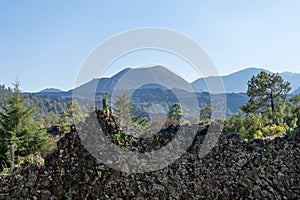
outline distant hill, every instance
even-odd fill
[[[168,70],[162,66],[153,66],[155,67],[143,68],[127,68],[121,71],[109,78],[94,79],[89,82],[67,92],[62,91],[54,88],[48,88],[36,93],[39,96],[51,96],[55,95],[70,96],[75,90],[78,95],[89,96],[95,93],[103,93],[107,92],[110,93],[116,90],[135,90],[137,83],[148,82],[148,84],[141,85],[142,88],[155,89],[164,89],[165,85],[180,89],[187,90],[189,91],[192,87],[197,92],[209,92],[206,82],[213,83],[217,81],[220,77],[212,76],[205,78],[200,78],[191,83],[189,83],[181,77]],[[245,93],[247,90],[247,82],[252,78],[250,77],[255,76],[262,71],[266,71],[268,74],[273,72],[260,68],[247,68],[225,76],[221,76],[224,84],[225,93]],[[286,81],[290,82],[292,87],[291,93],[300,93],[300,73],[283,72],[278,74]],[[96,92],[91,90],[96,89]],[[172,87],[167,89],[173,89]]]
[[[300,87],[296,90],[295,90],[293,94],[300,94]]]
[[[54,93],[65,92],[59,89],[53,88],[47,88],[43,90],[42,90],[39,92],[37,93]]]
[[[198,102],[200,108],[210,104],[211,95],[217,95],[216,98],[218,98],[218,94],[209,94],[204,79],[199,79],[192,83],[189,83],[178,75],[161,66],[155,66],[148,68],[128,68],[121,71],[109,78],[105,78],[95,79],[74,89],[65,92],[54,88],[48,88],[34,94],[37,98],[48,98],[57,100],[64,103],[71,101],[73,97],[77,95],[79,96],[78,100],[83,104],[88,105],[91,101],[91,97],[95,97],[95,101],[100,107],[104,93],[108,93],[111,96],[113,92],[125,90],[133,92],[131,99],[139,112],[147,112],[149,108],[149,105],[161,104],[164,108],[168,108],[174,103],[178,101],[174,92],[187,99],[196,91]],[[228,115],[238,112],[240,106],[245,104],[248,100],[248,97],[246,93],[248,80],[253,76],[264,70],[265,69],[253,68],[248,68],[226,76],[222,76],[225,85],[227,102],[226,105]],[[298,74],[287,72],[279,74],[287,81],[291,81],[293,88],[299,88],[296,92],[300,94],[300,74]],[[196,115],[200,112],[191,107],[184,111],[191,114]],[[209,81],[213,84],[218,77],[208,77]],[[195,91],[189,91],[195,89]]]
[[[268,73],[273,73],[269,71],[261,68],[248,68],[225,76],[221,76],[222,80],[223,80],[224,86],[226,93],[235,93],[246,92],[247,90],[247,82],[252,78],[250,77],[255,76],[262,71],[266,71]],[[298,88],[300,87],[300,73],[283,72],[278,74],[283,77],[284,80],[290,82],[292,87],[292,91],[294,91]],[[213,76],[205,78],[200,78],[194,81],[192,84],[194,87],[202,91],[208,92],[208,89],[205,81],[211,82],[212,83],[219,77]]]
[[[111,95],[113,92],[125,90],[134,92],[131,97],[131,99],[138,108],[138,110],[147,112],[148,107],[147,106],[159,103],[165,108],[169,107],[174,103],[178,101],[174,93],[175,92],[181,97],[187,98],[192,98],[192,93],[195,92],[192,84],[172,72],[161,66],[153,66],[155,67],[143,68],[128,68],[123,70],[109,78],[95,79],[67,93],[70,94],[88,97],[97,93],[97,98],[96,102],[101,106],[101,96],[106,92]],[[244,93],[240,93],[238,94],[226,94],[227,102],[227,115],[238,112],[240,106],[246,103],[249,97]],[[196,94],[200,108],[210,104],[210,94],[206,92],[200,92],[196,89]],[[184,112],[198,116],[199,112],[194,108],[190,107]]]
[[[278,74],[282,76],[284,80],[290,82],[292,87],[292,93],[295,92],[295,91],[300,89],[300,73],[299,73],[284,72],[282,73]],[[298,93],[300,92],[299,90]]]
[[[139,88],[158,89],[166,89],[164,88],[173,89],[175,88],[183,90],[191,91],[192,85],[182,78],[161,66],[153,66],[155,67],[143,68],[128,68],[121,71],[110,78],[105,78],[95,79],[74,89],[72,92],[81,95],[89,96],[95,93],[111,93],[114,91],[131,90],[135,90]],[[96,89],[96,91],[92,90]],[[172,87],[174,88],[167,88]]]

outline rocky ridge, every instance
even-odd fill
[[[291,138],[276,138],[272,140],[255,140],[246,144],[237,134],[221,135],[215,147],[203,158],[199,157],[199,151],[207,129],[198,132],[191,147],[177,161],[162,169],[151,172],[127,174],[111,168],[94,158],[82,144],[81,138],[82,130],[78,130],[72,125],[70,133],[65,134],[57,143],[57,150],[46,157],[44,166],[32,165],[25,165],[15,170],[12,175],[0,178],[0,199],[300,199],[300,119],[298,119],[298,126]]]

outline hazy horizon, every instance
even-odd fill
[[[39,92],[46,89],[57,89],[65,92],[70,90],[75,88],[73,87],[67,90],[63,90],[62,88],[58,88],[50,86],[47,87],[39,89],[41,90],[33,91],[21,91],[23,92],[27,92],[32,93]],[[110,78],[115,75],[124,70],[129,68],[133,69],[142,68],[146,68],[144,67],[138,67],[132,66],[134,67],[126,67],[121,69],[115,73],[110,75],[100,77],[103,78]],[[249,69],[262,69],[270,71],[271,70],[267,70],[269,69],[254,67],[247,67],[233,72],[228,74],[223,74],[225,75],[220,74],[220,76],[227,76],[237,72]],[[179,74],[167,68],[165,69],[167,69],[179,76],[188,82],[191,83],[200,78],[207,78],[205,77],[200,77],[194,80],[188,80],[184,77],[183,77]],[[300,73],[290,72],[292,71],[275,72],[271,71],[273,73],[289,73],[300,74]],[[82,84],[83,85],[93,80],[93,79],[89,81]],[[22,83],[19,84],[22,85]],[[97,79],[99,78],[94,78]],[[155,67],[154,65],[153,67]],[[164,67],[163,65],[162,67]],[[2,84],[1,82],[0,84]],[[8,84],[7,86],[9,86]]]

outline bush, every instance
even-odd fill
[[[261,130],[257,130],[255,134],[254,133],[254,138],[257,139],[257,138],[273,136],[281,136],[285,134],[288,129],[288,127],[286,126],[278,126],[275,124],[271,125],[269,125],[265,127],[264,126]]]

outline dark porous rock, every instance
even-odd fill
[[[57,143],[57,149],[45,157],[44,166],[34,165],[24,165],[14,170],[12,175],[0,177],[0,199],[139,199],[300,199],[300,154],[299,127],[295,131],[293,138],[276,138],[272,140],[254,140],[248,143],[244,142],[237,134],[221,134],[212,149],[204,156],[199,156],[202,150],[202,143],[211,136],[207,136],[208,127],[198,131],[191,146],[174,162],[162,169],[151,172],[144,173],[128,174],[109,167],[94,157],[83,144],[83,140],[95,141],[98,148],[105,141],[92,134],[97,125],[90,121],[78,128],[71,126],[71,132],[64,135]],[[151,138],[135,140],[133,144],[122,148],[127,148],[132,151],[147,152],[160,148],[167,144],[176,134],[178,127],[173,126],[161,131]],[[102,129],[100,134],[104,134],[107,139],[111,139],[114,133],[121,133],[117,125],[109,112],[97,111],[94,117]],[[217,123],[213,123],[211,129],[218,134],[220,128]],[[186,126],[183,131],[191,132],[194,127]]]
[[[297,127],[300,127],[300,115],[296,123]]]

